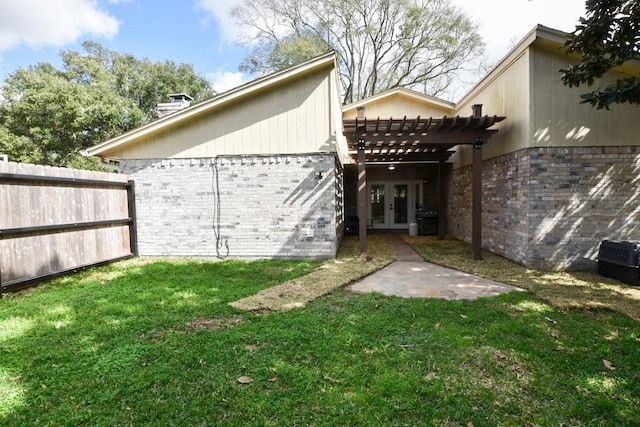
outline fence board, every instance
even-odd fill
[[[127,175],[14,163],[0,163],[0,292],[21,287],[21,283],[30,284],[40,278],[58,275],[64,272],[131,256],[135,254],[135,221],[130,215],[136,211],[129,204],[133,184]]]

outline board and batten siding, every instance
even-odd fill
[[[506,120],[494,127],[500,131],[483,146],[482,194],[483,248],[533,268],[549,270],[595,269],[598,246],[603,239],[634,240],[640,228],[640,213],[637,209],[640,193],[636,175],[640,161],[640,123],[637,106],[615,105],[609,110],[598,110],[588,105],[580,104],[580,96],[587,88],[570,88],[562,84],[559,71],[567,65],[569,59],[559,51],[559,44],[533,37],[529,44],[514,51],[511,57],[490,74],[460,105],[461,111],[476,103],[483,104],[483,114],[506,115]],[[470,241],[471,205],[471,148],[465,148],[456,156],[451,178],[448,233],[464,240]],[[612,72],[599,82],[604,86],[619,77],[620,73]]]
[[[405,116],[409,118],[414,118],[420,116],[421,118],[451,116],[454,109],[437,105],[435,103],[430,104],[423,99],[418,99],[398,93],[369,102],[364,105],[365,109],[364,113],[367,118],[372,119],[393,117],[399,119]],[[355,119],[357,116],[357,110],[352,108],[344,114],[344,119]]]
[[[336,129],[332,123],[331,100],[331,73],[324,71],[304,75],[285,86],[277,85],[225,104],[220,107],[170,127],[163,131],[121,148],[117,156],[121,159],[208,158],[220,155],[272,155],[290,153],[336,152]]]
[[[532,77],[535,88],[532,92],[532,116],[531,135],[527,145],[534,147],[575,147],[596,146],[615,147],[640,145],[640,109],[636,106],[628,104],[615,104],[610,106],[610,110],[603,109],[599,110],[589,104],[581,104],[581,94],[599,87],[604,87],[623,76],[620,72],[610,71],[591,88],[584,85],[577,88],[570,88],[562,83],[559,70],[566,67],[570,59],[561,53],[537,46],[532,46]]]
[[[607,147],[634,146],[640,144],[640,123],[638,119],[639,108],[628,104],[612,105],[610,110],[599,110],[587,104],[581,104],[580,95],[589,89],[585,87],[571,88],[562,84],[559,70],[566,67],[570,60],[567,56],[548,47],[534,44],[525,49],[515,52],[506,65],[499,67],[493,72],[459,104],[455,114],[462,116],[469,115],[473,104],[483,104],[483,115],[505,115],[507,119],[494,126],[498,131],[483,147],[483,160],[534,147],[568,147],[601,146]],[[457,152],[452,158],[455,169],[471,164],[471,147],[458,147]],[[599,81],[601,86],[606,86],[623,74],[614,71],[609,73]]]
[[[457,107],[455,114],[463,117],[472,115],[472,105],[477,104],[482,104],[482,115],[491,115],[506,116],[505,120],[490,128],[498,130],[486,143],[483,148],[483,160],[526,148],[530,143],[531,104],[530,55],[528,49],[520,52],[514,52],[505,65],[501,65],[473,90]],[[457,151],[451,159],[454,164],[454,169],[469,165],[472,161],[472,146],[458,146]]]

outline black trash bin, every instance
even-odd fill
[[[605,240],[601,242],[598,255],[598,273],[604,276],[618,280],[631,285],[638,285],[640,282],[640,242],[622,241]]]

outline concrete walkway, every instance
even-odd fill
[[[507,292],[524,290],[515,287],[426,262],[397,234],[387,234],[386,237],[391,248],[396,255],[397,261],[379,271],[348,287],[351,291],[364,293],[369,292],[378,292],[383,294],[403,297],[442,298],[451,300],[460,299],[474,299],[479,297],[494,296]]]

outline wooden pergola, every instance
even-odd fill
[[[501,116],[482,116],[481,105],[473,105],[473,115],[465,117],[458,116],[433,118],[410,118],[404,117],[400,119],[369,119],[365,117],[347,120],[343,120],[343,132],[349,145],[349,153],[358,163],[358,189],[357,198],[359,223],[360,255],[361,259],[366,259],[366,220],[367,200],[366,165],[377,163],[411,163],[436,162],[440,164],[438,181],[443,182],[444,164],[454,152],[452,148],[459,145],[470,145],[474,147],[472,165],[472,243],[474,259],[481,259],[482,221],[481,210],[482,196],[482,145],[498,131],[489,128],[507,117]],[[438,230],[439,238],[445,238],[444,220],[440,218]],[[440,192],[439,206],[444,206],[443,191]]]

